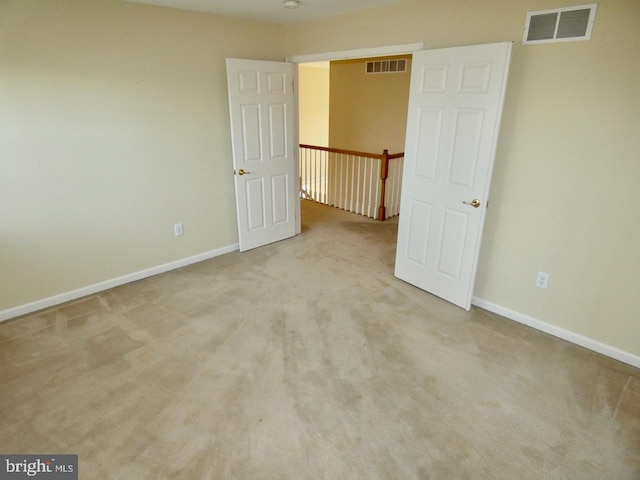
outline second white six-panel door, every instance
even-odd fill
[[[405,150],[405,158],[395,271],[397,277],[466,309],[470,308],[494,157],[507,78],[511,49],[511,43],[494,44],[431,50],[414,53],[413,57]]]

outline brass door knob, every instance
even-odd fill
[[[481,204],[479,200],[480,199],[474,199],[471,201],[463,201],[462,203],[466,205],[469,205],[475,208],[478,208]]]
[[[243,170],[244,169],[240,169],[236,171],[237,174],[241,176],[246,174],[250,174],[251,172]]]

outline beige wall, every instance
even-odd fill
[[[299,142],[305,144],[329,147],[329,99],[330,93],[329,78],[329,63],[327,62],[326,67],[310,66],[303,64],[299,65],[298,71],[299,93]]]
[[[415,0],[397,6],[287,27],[287,55],[299,55],[424,41],[425,49],[502,41],[515,41],[503,121],[475,295],[490,302],[639,356],[640,352],[640,311],[637,295],[640,279],[640,211],[637,207],[640,176],[640,94],[637,87],[640,83],[640,3],[636,0],[600,0],[591,41],[521,46],[521,37],[527,11],[577,4],[566,0],[491,0],[483,3],[464,0]],[[552,274],[548,291],[533,286],[537,270]]]
[[[329,142],[331,147],[378,153],[382,153],[385,148],[391,153],[403,152],[404,148],[410,75],[410,57],[407,57],[407,72],[375,74],[365,74],[365,60],[348,60],[331,62]]]
[[[226,82],[225,57],[284,60],[284,33],[281,26],[111,0],[2,0],[0,10],[0,311],[140,270],[237,243]],[[185,236],[175,239],[172,224],[183,221]]]
[[[640,275],[640,211],[637,207],[640,141],[640,62],[640,3],[636,0],[600,0],[592,41],[521,47],[520,42],[526,11],[575,4],[566,0],[414,0],[398,6],[286,27],[107,0],[3,0],[0,6],[0,310],[231,244],[236,238],[224,58],[228,56],[275,60],[294,55],[417,42],[428,48],[514,40],[513,58],[476,293],[480,298],[640,356],[640,310],[636,299]],[[551,287],[544,291],[533,286],[536,270],[551,272]],[[186,236],[175,240],[171,225],[184,221]]]

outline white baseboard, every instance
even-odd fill
[[[238,250],[238,243],[228,246],[157,266],[90,285],[15,307],[0,311],[0,322],[4,321],[67,302],[79,298],[153,276],[190,265]]]
[[[573,332],[542,321],[524,314],[511,310],[480,298],[474,297],[471,303],[476,306],[541,331],[596,352],[630,365],[640,368],[640,356],[635,355]]]

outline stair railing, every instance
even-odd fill
[[[404,152],[391,154],[385,149],[382,154],[300,144],[299,166],[300,170],[300,197],[305,198],[383,221],[399,214],[399,209]]]

